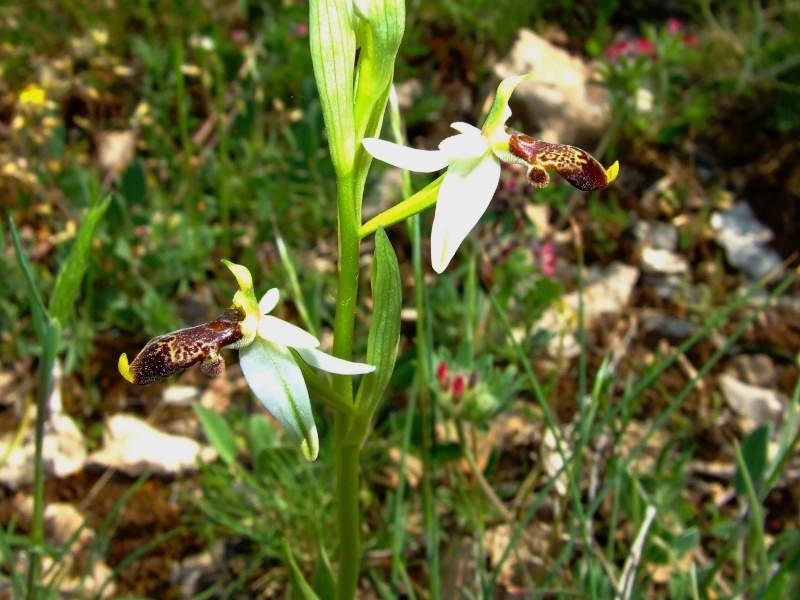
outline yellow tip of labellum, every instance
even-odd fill
[[[120,373],[125,379],[131,383],[135,383],[133,375],[131,373],[127,356],[124,352],[120,357],[118,363],[118,368]]]
[[[611,183],[617,178],[619,171],[619,161],[616,161],[607,169],[608,179],[607,183]]]

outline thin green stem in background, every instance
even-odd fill
[[[191,171],[192,146],[189,134],[188,117],[188,99],[186,94],[183,70],[184,56],[184,47],[182,38],[174,31],[173,52],[173,69],[175,80],[175,99],[182,157],[181,162],[181,169],[183,185],[187,188],[183,190],[185,211],[188,216],[188,226],[186,230],[188,237],[188,245],[193,255],[199,259],[199,218],[196,205],[191,191],[193,178]]]
[[[33,511],[31,529],[30,562],[28,574],[28,599],[33,600],[38,598],[37,587],[41,579],[41,558],[44,542],[44,468],[43,453],[44,427],[47,420],[47,403],[53,383],[52,376],[55,363],[60,329],[56,321],[52,320],[46,325],[42,341],[42,349],[38,369],[38,383],[36,409],[34,468]]]
[[[435,463],[434,459],[435,439],[434,433],[435,421],[432,398],[429,392],[430,351],[427,342],[425,285],[422,270],[421,228],[419,215],[415,215],[408,223],[412,246],[412,258],[415,286],[415,300],[417,312],[416,331],[416,353],[417,387],[421,432],[421,448],[423,468],[422,485],[422,493],[424,520],[426,535],[426,554],[430,581],[429,588],[430,597],[437,600],[440,596],[438,520],[433,482],[436,477]]]
[[[211,58],[213,64],[214,78],[215,107],[217,122],[219,173],[219,192],[220,216],[222,231],[222,243],[224,256],[230,256],[231,242],[230,219],[230,162],[228,129],[226,125],[224,68],[221,60],[217,54],[213,54]]]
[[[413,196],[409,172],[402,169],[403,195],[407,199],[374,218],[360,228],[359,235],[364,236],[381,226],[385,227],[405,219],[412,248],[412,263],[415,285],[415,305],[417,316],[415,327],[417,385],[415,403],[419,409],[421,429],[421,447],[423,469],[422,484],[423,510],[426,535],[426,555],[428,563],[430,599],[440,598],[438,520],[433,482],[435,478],[435,465],[433,459],[435,444],[434,429],[435,423],[432,398],[429,393],[429,375],[432,369],[432,340],[427,298],[422,266],[421,224],[420,211],[435,204],[444,175]],[[405,144],[398,99],[393,85],[389,95],[389,120],[392,137],[397,144]],[[393,568],[393,584],[395,580],[395,573]],[[415,213],[409,213],[412,206]],[[399,552],[400,548],[395,547],[395,552]]]

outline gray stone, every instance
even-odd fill
[[[529,73],[533,75],[532,79],[521,84],[514,93],[511,100],[513,115],[511,122],[518,120],[524,124],[526,134],[551,142],[574,144],[583,147],[590,147],[600,139],[610,124],[610,111],[607,90],[589,82],[594,69],[579,57],[575,57],[529,30],[522,29],[507,55],[493,67],[489,103],[493,99],[498,83],[505,78]]]
[[[211,461],[216,459],[217,453],[210,447],[204,447],[196,441],[190,438],[163,433],[137,417],[124,414],[118,414],[108,418],[103,438],[103,447],[89,456],[88,464],[97,467],[116,469],[132,477],[136,477],[148,471],[157,475],[170,476],[177,476],[196,471],[198,460]]]
[[[783,275],[784,269],[780,255],[766,245],[774,236],[773,232],[755,218],[749,205],[745,202],[738,202],[732,209],[714,213],[711,218],[711,225],[715,233],[715,240],[725,251],[728,262],[752,279],[761,279],[773,274],[779,277]]]

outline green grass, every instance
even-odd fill
[[[536,319],[565,292],[561,283],[545,279],[523,251],[498,259],[499,249],[538,235],[529,223],[495,214],[445,275],[431,280],[424,258],[429,215],[388,232],[400,258],[405,308],[416,310],[419,321],[403,323],[401,351],[387,403],[380,408],[362,455],[360,505],[364,515],[362,582],[386,598],[444,597],[449,585],[464,585],[463,597],[488,598],[512,582],[526,595],[597,598],[782,598],[800,594],[800,541],[796,519],[787,516],[777,532],[770,527],[771,495],[792,492],[786,476],[798,443],[796,428],[800,386],[796,386],[769,453],[764,429],[749,433],[719,426],[728,419],[713,381],[771,308],[745,295],[701,234],[716,191],[708,185],[701,208],[680,181],[664,193],[669,208],[648,217],[688,216],[697,234],[682,240],[682,250],[716,267],[692,274],[694,292],[665,307],[701,325],[680,347],[662,350],[636,338],[632,355],[581,330],[581,355],[562,370],[545,361]],[[44,390],[53,356],[63,361],[74,396],[67,408],[89,431],[105,416],[103,399],[120,391],[115,357],[191,320],[185,305],[194,297],[209,315],[225,310],[235,289],[219,263],[227,257],[262,273],[255,285],[282,288],[285,317],[323,335],[333,324],[336,252],[336,188],[303,25],[308,20],[303,3],[240,3],[209,9],[198,3],[148,2],[110,7],[44,1],[0,8],[0,28],[9,33],[0,44],[0,193],[4,247],[0,258],[0,365],[5,373],[38,359]],[[762,9],[745,3],[703,3],[683,20],[698,36],[697,55],[675,47],[663,63],[607,67],[615,112],[612,130],[602,144],[648,181],[669,169],[634,156],[642,148],[683,165],[687,145],[715,139],[717,125],[709,116],[717,106],[755,107],[776,147],[796,139],[800,44],[791,37],[800,14],[786,3]],[[320,461],[308,466],[244,393],[236,393],[224,418],[203,423],[223,459],[201,467],[191,486],[180,484],[186,526],[208,543],[234,541],[248,550],[231,559],[215,589],[225,598],[289,587],[291,564],[309,577],[324,598],[336,545],[330,412],[316,405],[322,442]],[[506,11],[522,8],[512,2],[486,8],[486,15],[460,3],[438,2],[410,15],[398,72],[427,80],[437,73],[441,56],[428,56],[431,31],[446,37],[446,49],[457,51],[459,36],[470,40],[474,71],[463,78],[479,89],[490,49],[502,52],[513,37]],[[487,437],[491,422],[443,408],[435,370],[443,356],[479,375],[494,400],[512,387],[515,394],[498,402],[494,423],[514,418],[525,425],[519,441],[502,445]],[[529,2],[520,20],[561,26],[575,48],[602,49],[623,23],[667,45],[647,14],[607,3],[595,14],[576,6],[534,14]],[[591,248],[569,248],[572,263],[617,261],[631,199],[612,189],[587,199],[581,216]],[[50,547],[9,520],[0,536],[0,561],[19,598],[29,585],[16,560],[25,549],[60,558],[70,549]],[[112,174],[99,166],[100,132],[133,131],[136,155]],[[715,457],[739,475],[705,479],[696,472],[710,435]],[[659,104],[649,120],[631,112],[631,88],[651,87]],[[417,129],[444,110],[439,90],[418,104]],[[37,309],[31,309],[34,288],[59,322],[59,335],[49,335]],[[10,241],[8,218],[14,219],[30,270],[30,287]],[[46,104],[22,107],[16,98],[32,82],[45,89]],[[99,530],[92,557],[101,557],[114,535],[114,511]],[[572,206],[561,187],[533,196],[560,211]],[[781,371],[797,381],[797,357],[784,357]],[[724,343],[708,351],[707,340],[724,332]],[[100,218],[90,211],[106,197],[109,201]],[[364,354],[366,334],[356,338],[357,352]],[[781,295],[793,281],[769,289]],[[131,563],[150,550],[149,546],[130,556]],[[482,252],[496,260],[487,269]],[[366,333],[366,309],[358,331]]]

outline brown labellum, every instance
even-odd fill
[[[224,373],[225,365],[224,360],[219,354],[221,349],[238,341],[243,337],[241,323],[245,317],[244,312],[236,307],[231,307],[219,317],[207,323],[159,336],[150,341],[129,365],[125,353],[119,359],[119,371],[130,382],[139,385],[146,385],[171,375],[179,373],[199,362],[201,371],[212,378]]]
[[[582,191],[593,191],[601,189],[609,184],[609,176],[607,171],[597,160],[584,150],[570,145],[554,144],[535,139],[510,128],[507,129],[510,136],[509,149],[512,154],[529,165],[528,180],[534,187],[545,187],[549,182],[549,176],[545,169],[554,170],[576,188]]]

